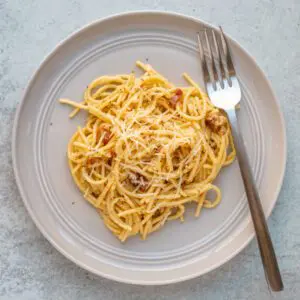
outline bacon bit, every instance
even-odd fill
[[[97,159],[95,158],[90,158],[89,161],[90,164],[92,164],[96,163]]]
[[[149,184],[146,178],[142,175],[138,173],[129,173],[128,177],[131,184],[136,187],[140,187],[139,188],[143,193],[148,188]]]
[[[115,159],[116,155],[115,151],[111,150],[110,153],[110,157],[107,161],[108,165],[110,165],[111,167],[114,157]]]
[[[112,134],[110,130],[109,125],[105,124],[101,124],[98,129],[96,134],[96,138],[98,142],[102,134],[104,134],[103,139],[102,141],[104,145],[108,144],[108,143],[110,140],[112,136]]]
[[[183,95],[183,91],[179,88],[178,87],[175,91],[175,94],[178,96],[182,96]]]
[[[176,105],[180,97],[176,95],[175,95],[171,97],[169,101],[171,107],[174,109],[176,108]]]
[[[215,111],[207,114],[205,121],[206,125],[214,132],[223,135],[226,133],[227,129],[227,118],[220,113],[221,112]]]
[[[96,140],[97,144],[100,138],[101,134],[101,132],[99,128],[98,128],[96,132]]]
[[[147,188],[148,187],[140,186],[140,190],[141,192],[145,192]]]
[[[177,88],[175,91],[175,95],[172,96],[169,101],[171,107],[174,109],[176,108],[177,103],[180,99],[183,94],[183,91],[181,89]]]
[[[96,163],[99,158],[95,157],[89,157],[86,162],[87,165],[92,165]]]
[[[105,131],[104,133],[103,144],[106,145],[107,145],[110,140],[112,136],[112,135],[110,131]]]

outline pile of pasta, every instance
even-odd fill
[[[160,229],[167,221],[179,219],[183,222],[186,203],[195,203],[195,215],[199,216],[202,208],[215,208],[221,200],[221,190],[212,183],[222,168],[234,161],[235,151],[228,121],[223,112],[213,106],[207,96],[187,74],[182,74],[190,86],[177,87],[157,72],[149,65],[138,61],[137,64],[145,73],[138,78],[134,73],[114,76],[101,76],[89,84],[84,93],[83,101],[79,103],[66,99],[60,99],[61,103],[68,104],[75,107],[69,117],[74,117],[81,109],[89,112],[85,127],[79,127],[69,142],[67,153],[70,170],[75,182],[86,200],[98,210],[105,224],[121,241],[138,234],[144,239],[151,233]],[[213,191],[213,197],[208,197],[208,191]]]

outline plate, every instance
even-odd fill
[[[205,273],[223,264],[243,249],[254,236],[254,232],[237,163],[223,170],[216,181],[223,191],[223,200],[217,208],[203,211],[199,219],[193,216],[193,207],[188,207],[185,223],[170,222],[161,230],[153,234],[144,242],[137,237],[122,244],[107,230],[96,212],[83,198],[73,182],[67,165],[66,152],[68,140],[79,124],[83,124],[86,116],[82,114],[71,121],[68,117],[71,108],[59,104],[57,99],[64,97],[79,101],[85,86],[95,77],[106,74],[128,73],[134,69],[136,60],[146,61],[173,82],[179,84],[183,83],[182,73],[187,72],[203,87],[203,83],[195,36],[198,31],[211,26],[197,19],[172,13],[154,12],[132,12],[113,16],[93,23],[76,32],[64,41],[46,58],[29,83],[23,99],[17,110],[13,133],[13,161],[16,179],[24,202],[34,222],[47,239],[64,255],[80,266],[96,274],[122,282],[152,285],[182,281]],[[265,212],[269,216],[275,204],[283,180],[286,158],[286,142],[284,122],[276,98],[268,81],[253,59],[236,41],[229,39],[243,91],[243,97],[238,118]]]

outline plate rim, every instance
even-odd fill
[[[109,15],[105,17],[94,20],[67,35],[67,37],[58,42],[42,60],[29,79],[23,93],[20,101],[17,106],[13,123],[12,136],[12,163],[15,180],[21,197],[28,213],[36,226],[46,239],[50,242],[53,247],[67,258],[82,268],[91,272],[99,276],[123,283],[145,285],[162,285],[180,282],[200,276],[213,270],[221,266],[230,260],[244,249],[251,242],[255,235],[254,231],[249,236],[244,243],[229,255],[219,260],[218,263],[213,264],[208,268],[197,271],[185,276],[178,276],[174,279],[165,279],[157,281],[135,280],[106,273],[102,271],[89,266],[77,259],[68,252],[51,237],[47,232],[43,224],[35,216],[34,210],[30,206],[19,173],[16,155],[16,146],[17,142],[16,138],[18,133],[19,122],[22,109],[26,101],[27,95],[35,81],[38,77],[40,72],[50,59],[56,54],[59,49],[69,41],[89,28],[106,21],[116,19],[120,17],[132,17],[144,15],[170,16],[177,17],[211,27],[216,28],[214,25],[195,17],[184,14],[171,11],[151,10],[132,10],[134,11],[123,12]],[[268,87],[272,97],[275,101],[276,106],[282,131],[283,144],[282,147],[283,153],[282,162],[280,169],[279,183],[274,193],[275,199],[271,204],[269,208],[265,213],[267,220],[272,212],[278,199],[279,194],[282,186],[286,170],[287,156],[287,145],[286,126],[281,106],[268,78],[265,73],[256,62],[253,56],[241,45],[232,37],[228,36],[231,42],[233,43],[247,55],[251,62],[260,72],[264,80],[264,82]]]

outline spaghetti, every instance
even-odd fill
[[[83,128],[79,127],[69,142],[67,152],[70,170],[75,182],[87,200],[96,208],[102,217],[106,226],[122,241],[139,233],[144,240],[151,233],[158,230],[169,220],[184,219],[185,203],[196,202],[195,216],[199,216],[202,208],[215,208],[221,200],[221,190],[212,183],[223,166],[230,164],[235,159],[235,151],[228,121],[221,111],[215,108],[199,87],[187,74],[182,74],[191,86],[185,87],[176,87],[151,67],[138,61],[137,65],[145,72],[140,78],[133,74],[112,76],[103,76],[96,79],[85,89],[83,102],[79,103],[66,99],[60,99],[60,103],[69,104],[75,108],[69,117],[74,117],[81,109],[88,112],[87,122]],[[216,195],[212,201],[207,195],[210,190]]]

